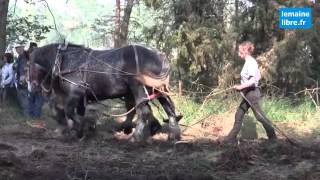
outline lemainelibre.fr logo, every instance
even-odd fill
[[[280,24],[280,28],[283,29],[308,29],[312,27],[312,9],[310,8],[280,8],[279,10]]]

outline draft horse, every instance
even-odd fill
[[[87,101],[97,102],[101,100],[116,98],[124,98],[127,109],[135,108],[135,110],[128,115],[127,121],[131,121],[136,112],[138,116],[138,121],[132,138],[136,141],[143,141],[150,132],[150,123],[155,119],[148,102],[154,98],[157,98],[168,116],[169,122],[169,134],[168,138],[171,140],[179,140],[181,132],[178,123],[181,117],[176,115],[174,104],[168,95],[164,91],[168,90],[170,68],[168,60],[162,53],[137,45],[132,45],[121,48],[106,50],[93,50],[76,44],[63,45],[55,43],[47,45],[37,49],[30,55],[30,63],[31,81],[41,87],[47,93],[52,93],[52,90],[63,102],[63,107],[62,114],[66,117],[56,120],[61,124],[69,124],[69,127],[76,130],[79,138],[83,136],[83,131],[85,123],[81,117],[85,115],[85,106]]]

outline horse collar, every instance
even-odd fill
[[[64,44],[58,44],[60,45],[56,48],[59,50],[67,50],[68,46],[68,42],[66,41],[65,40]]]

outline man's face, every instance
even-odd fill
[[[247,53],[245,49],[241,46],[240,45],[238,54],[241,59],[245,59],[245,57]]]
[[[20,47],[16,47],[15,49],[16,51],[19,55],[23,53],[24,49],[24,47],[22,46]]]

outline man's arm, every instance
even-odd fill
[[[255,77],[251,76],[250,77],[249,81],[243,84],[239,85],[236,85],[232,87],[237,90],[241,90],[246,88],[251,87],[255,85],[255,80],[256,82]]]
[[[14,73],[12,65],[10,65],[6,70],[6,75],[4,76],[8,78],[4,79],[3,84],[3,85],[7,85],[11,83],[13,79],[14,75]]]

